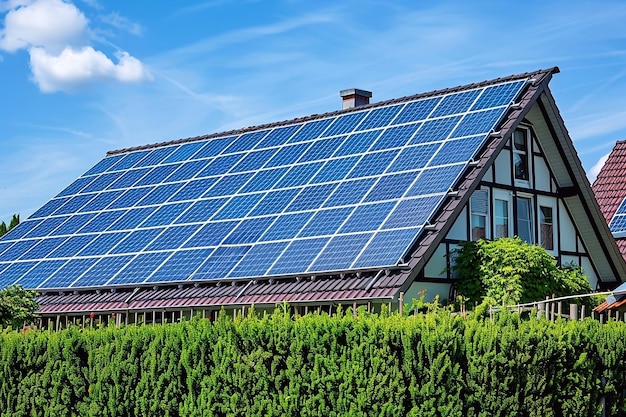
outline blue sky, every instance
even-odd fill
[[[86,0],[0,0],[0,156],[0,220],[8,221],[14,212],[25,218],[97,162],[110,150],[194,136],[340,109],[339,89],[357,87],[373,91],[373,102],[558,65],[561,70],[550,86],[588,175],[593,179],[599,162],[626,135],[626,2],[530,1],[521,2],[453,1],[434,2],[349,0],[345,1],[165,1],[149,2]]]

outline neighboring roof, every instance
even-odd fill
[[[594,192],[600,208],[607,224],[611,224],[611,220],[626,197],[626,141],[617,141],[592,186]],[[616,234],[616,243],[623,257],[626,259],[626,239]]]
[[[592,186],[595,195],[603,215],[608,225],[616,211],[626,196],[626,141],[617,141]]]

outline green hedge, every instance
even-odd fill
[[[6,331],[0,334],[0,415],[8,416],[378,416],[600,416],[602,400],[606,402],[607,416],[626,414],[626,323],[601,324],[592,320],[551,322],[544,319],[521,319],[517,314],[501,313],[492,320],[471,315],[463,317],[441,310],[409,317],[394,314],[368,315],[309,315],[295,319],[280,311],[266,318],[252,317],[234,320],[224,315],[214,323],[199,318],[178,324],[81,329],[73,327],[57,332],[43,330],[21,333]]]

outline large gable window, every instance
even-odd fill
[[[533,222],[533,214],[532,199],[525,197],[516,197],[517,220],[517,235],[524,241],[528,243],[534,243]]]
[[[529,131],[526,129],[517,128],[513,134],[513,152],[514,174],[515,180],[529,182]]]

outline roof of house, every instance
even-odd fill
[[[105,158],[0,241],[0,287],[14,282],[44,291],[40,301],[42,313],[250,304],[392,300],[406,290],[445,235],[505,143],[505,138],[529,113],[541,95],[543,115],[558,127],[559,153],[567,162],[555,162],[555,172],[563,178],[563,186],[575,186],[585,176],[547,86],[557,67],[448,89],[420,94],[339,111],[221,133],[109,152]],[[571,200],[572,208],[591,217],[579,227],[590,235],[587,245],[612,257],[612,247],[603,243],[605,230],[596,230],[591,192],[587,182]],[[270,179],[279,191],[289,195],[279,213],[256,211],[275,190],[266,185],[270,178],[254,179],[282,169],[280,180]],[[284,149],[286,156],[298,146],[304,149],[293,161],[266,168]],[[613,262],[607,262],[600,276],[621,276]],[[290,172],[303,169],[285,185],[280,185]],[[361,197],[353,202],[344,199],[360,192]],[[363,190],[354,185],[369,182]]]
[[[626,180],[625,176],[626,170],[626,141],[617,141],[592,186],[595,195],[607,223],[609,223],[618,208],[626,196]]]

